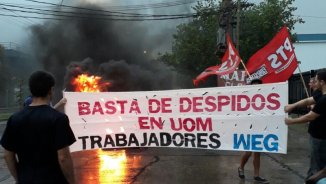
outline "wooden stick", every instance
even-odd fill
[[[304,80],[302,74],[300,67],[300,62],[298,62],[298,64],[299,74],[304,87],[307,97],[309,98],[311,96],[309,94]]]
[[[246,72],[249,77],[250,79],[251,77],[251,76],[246,67],[242,59],[241,62]]]

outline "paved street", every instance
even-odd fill
[[[234,184],[247,184],[254,183],[252,179],[253,168],[251,159],[250,159],[245,172],[247,180],[240,180],[237,175],[237,168],[239,164],[240,156],[240,152],[219,151],[188,149],[156,148],[140,149],[136,148],[125,150],[95,150],[73,153],[75,170],[79,183],[83,184],[104,183],[134,183],[145,184],[162,183],[167,184],[175,183],[196,184],[201,183]],[[308,135],[306,132],[307,125],[298,125],[289,128],[289,135],[288,154],[262,154],[261,163],[261,175],[269,180],[271,184],[302,184],[309,163],[308,152]],[[0,183],[5,184],[14,183],[5,165],[2,156],[0,162]],[[2,135],[5,125],[3,121],[0,125],[0,135]],[[0,154],[4,153],[1,147]]]

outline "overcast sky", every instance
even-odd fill
[[[295,26],[295,32],[299,34],[308,33],[326,33],[326,13],[325,15],[326,0],[296,0],[294,4],[298,9],[294,14],[301,17],[305,20],[305,24],[300,24]],[[36,19],[31,19],[0,16],[0,44],[11,42],[23,45],[24,41],[29,35],[28,28],[30,25],[42,22],[42,20]],[[107,6],[111,3],[117,6],[117,2],[127,4],[150,4],[162,2],[166,3],[171,2],[180,2],[181,0],[170,0],[166,1],[158,0],[82,0],[85,1],[97,1],[104,2]],[[40,6],[37,3],[24,0],[1,0],[0,3],[7,3],[17,4],[24,5],[30,4]],[[24,15],[24,13],[17,13],[11,12],[7,10],[1,9],[4,7],[0,4],[0,10],[0,14]],[[61,3],[62,0],[50,0],[52,1],[38,0],[45,2]],[[263,0],[249,0],[249,2],[259,3]],[[65,0],[63,4],[69,4],[73,0]],[[188,2],[192,2],[196,0],[182,0]],[[189,7],[189,4],[188,4],[184,5]],[[184,13],[182,12],[174,12],[177,13]],[[46,5],[42,5],[43,7]]]
[[[294,5],[298,8],[295,14],[300,16],[305,20],[305,24],[302,24],[296,25],[296,31],[298,34],[311,33],[326,33],[326,16],[325,12],[326,2],[325,0],[296,0]]]
[[[326,33],[326,13],[325,15],[326,0],[296,0],[294,5],[298,8],[295,14],[301,16],[307,23],[296,25],[295,30],[298,34],[303,33]],[[40,20],[34,19],[29,19],[0,16],[0,23],[1,27],[0,32],[0,42],[9,42],[22,43],[24,38],[27,36],[27,27],[31,24],[40,22]],[[1,0],[0,3],[8,3],[27,4],[31,4],[35,5],[35,3],[22,0]],[[137,3],[142,4],[147,2],[154,3],[160,2],[156,1],[138,0]],[[0,14],[11,14],[15,15],[15,13],[5,10],[1,9]],[[60,3],[62,0],[52,0],[51,2],[55,3]],[[131,0],[118,0],[121,2],[134,2]],[[261,0],[249,0],[249,2],[261,2]],[[70,0],[63,1],[66,5]],[[173,0],[167,1],[160,1],[163,2],[173,2]],[[23,13],[16,13],[16,15],[23,15]],[[105,2],[114,2],[113,0],[109,1],[108,0]],[[194,1],[192,0],[184,0],[187,1]],[[91,1],[97,1],[95,0],[88,0]]]
[[[43,8],[47,7],[50,8],[54,6],[52,6],[40,3],[32,2],[29,0],[0,0],[0,39],[0,43],[9,42],[13,42],[21,45],[28,36],[28,27],[33,24],[41,23],[44,20],[29,18],[24,18],[10,17],[1,15],[2,14],[17,16],[22,16],[27,15],[22,12],[15,12],[4,10],[4,6],[1,6],[1,3],[6,4],[16,5],[20,6],[29,7],[28,5],[32,5],[32,8]],[[185,2],[184,5],[174,6],[170,6],[163,8],[145,9],[140,13],[145,13],[154,14],[160,11],[166,13],[175,14],[188,13],[190,8],[195,0],[170,0],[166,1],[158,0],[64,0],[63,3],[65,5],[70,5],[74,6],[73,3],[80,2],[95,3],[99,3],[105,9],[112,9],[112,6],[139,5],[151,5],[159,3],[164,3]],[[60,4],[63,0],[36,0],[42,2],[47,2],[56,4]],[[187,21],[184,19],[180,19],[178,20],[170,20],[171,24],[175,26],[177,22]],[[33,14],[35,15],[28,14],[28,16],[42,17],[42,15]],[[181,11],[173,11],[173,9],[177,8]],[[132,11],[127,13],[133,13]],[[151,28],[155,30],[155,27]]]

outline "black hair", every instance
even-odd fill
[[[258,79],[253,79],[250,83],[251,85],[256,84],[262,84],[262,80]]]
[[[322,80],[326,83],[326,69],[323,69],[317,72],[317,78],[319,81]]]
[[[52,74],[49,73],[44,71],[37,71],[33,73],[32,73],[29,79],[29,88],[31,93],[33,97],[46,97],[51,89],[55,84],[55,80]]]

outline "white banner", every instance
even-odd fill
[[[77,92],[64,92],[64,97],[68,99],[64,110],[69,117],[71,126],[77,139],[70,149],[75,151],[104,148],[149,147],[172,147],[205,149],[285,153],[287,152],[287,127],[284,122],[285,113],[283,109],[288,100],[288,83],[274,83],[261,85],[205,88],[158,91],[85,93]]]

